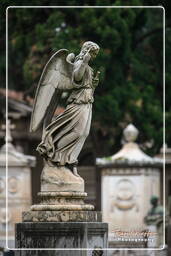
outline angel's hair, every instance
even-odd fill
[[[99,50],[100,48],[97,44],[91,41],[86,41],[88,42],[85,42],[82,46],[80,54],[76,56],[75,61],[76,61],[83,58],[83,57],[87,52],[88,51],[92,48],[94,49],[92,50]]]

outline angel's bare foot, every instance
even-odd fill
[[[80,177],[80,176],[77,171],[77,167],[75,165],[72,170],[73,174],[76,176]]]
[[[76,162],[72,164],[66,164],[65,166],[70,169],[75,176],[80,177],[80,176],[77,171],[77,168],[78,162]]]

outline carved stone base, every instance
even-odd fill
[[[84,205],[35,205],[31,206],[31,210],[36,211],[85,211],[83,210],[87,211],[89,210],[89,211],[94,209],[94,207],[95,206],[86,204]]]
[[[46,204],[51,205],[58,204],[56,205],[67,204],[84,204],[84,200],[87,196],[87,193],[85,192],[40,192],[38,193],[38,197],[39,199],[41,204]]]
[[[67,211],[71,210],[72,211],[89,211],[94,210],[94,206],[89,204],[84,204],[84,200],[87,195],[87,193],[81,192],[41,192],[37,194],[40,200],[40,204],[34,205],[31,206],[31,210],[34,211]]]
[[[50,251],[46,250],[46,253],[40,250],[34,251],[16,251],[16,256],[35,256],[35,251],[37,256],[44,256],[45,254],[48,256],[81,256],[96,255],[96,248],[99,248],[99,255],[106,255],[106,251],[102,249],[107,247],[107,240],[108,228],[107,224],[101,222],[101,212],[94,211],[94,206],[89,204],[85,204],[84,201],[88,194],[84,192],[84,180],[79,176],[74,175],[70,170],[65,167],[51,167],[46,165],[43,170],[41,177],[41,192],[38,193],[39,203],[31,206],[31,211],[23,212],[22,219],[23,223],[16,224],[16,248],[47,248],[62,249],[59,251]],[[86,251],[79,250],[75,251],[74,248],[80,248],[91,249]],[[69,250],[64,251],[66,248]],[[90,250],[92,250],[90,255]]]
[[[74,175],[72,171],[68,168],[64,166],[58,166],[60,167],[54,166],[50,166],[47,164],[46,163],[42,171],[41,178],[41,190],[42,192],[57,191],[65,191],[74,192],[72,191],[79,192],[84,192],[84,180],[79,176]]]
[[[22,217],[22,221],[25,222],[101,222],[102,219],[101,212],[91,211],[29,211],[27,212],[23,212]]]

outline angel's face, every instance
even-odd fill
[[[91,59],[95,59],[99,51],[99,49],[96,49],[92,48],[89,53],[91,55]]]

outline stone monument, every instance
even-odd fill
[[[7,123],[7,127],[4,124],[2,128],[6,129],[7,128],[7,132],[6,143],[1,147],[0,152],[0,247],[5,247],[6,243],[6,224],[8,229],[8,247],[14,247],[15,235],[15,231],[14,227],[15,223],[21,221],[22,217],[22,211],[25,211],[29,209],[31,204],[31,167],[35,166],[35,157],[27,155],[17,151],[16,147],[12,143],[11,129],[15,128],[8,119]],[[8,212],[6,208],[5,209],[6,203],[6,170],[8,167],[8,175],[7,179],[8,185],[7,189],[8,191]],[[7,215],[7,224],[6,221],[6,213]],[[7,156],[7,162],[5,161]],[[27,190],[25,189],[27,186]]]
[[[160,198],[161,193],[160,186],[161,172],[160,172],[163,163],[161,159],[151,157],[147,155],[140,149],[139,145],[135,142],[139,133],[137,129],[133,124],[129,124],[124,130],[123,132],[125,143],[120,151],[110,157],[98,158],[96,159],[97,167],[101,174],[101,204],[103,219],[104,221],[109,223],[109,240],[111,247],[113,247],[120,242],[120,247],[143,247],[146,241],[140,232],[147,228],[144,222],[144,218],[147,214],[150,207],[150,199],[152,195],[156,195]],[[120,241],[117,242],[119,231],[127,232],[134,231],[131,233],[127,233],[126,237],[120,237]],[[134,239],[129,242],[121,241],[122,239]],[[141,239],[140,242],[136,242],[136,238]],[[137,231],[140,234],[137,238]]]
[[[106,256],[106,251],[102,249],[107,247],[107,240],[108,228],[106,223],[101,223],[101,213],[94,211],[94,206],[83,202],[87,195],[84,190],[84,181],[77,172],[78,156],[89,133],[92,113],[93,93],[99,81],[99,71],[95,75],[93,70],[89,65],[89,61],[94,59],[98,53],[99,49],[98,45],[90,41],[83,44],[80,54],[76,56],[65,49],[61,49],[52,56],[46,65],[44,69],[37,89],[30,127],[31,131],[35,131],[43,124],[42,140],[37,149],[44,159],[44,167],[41,176],[41,190],[38,194],[41,203],[32,206],[30,211],[23,212],[23,223],[16,224],[16,248],[29,248],[82,249],[86,250],[68,251],[55,251],[46,252],[46,255],[93,255],[93,251],[101,252]],[[70,93],[67,102],[67,106],[64,112],[56,117],[52,117],[63,91]],[[20,255],[35,255],[21,250]],[[42,255],[38,250],[36,255]]]

